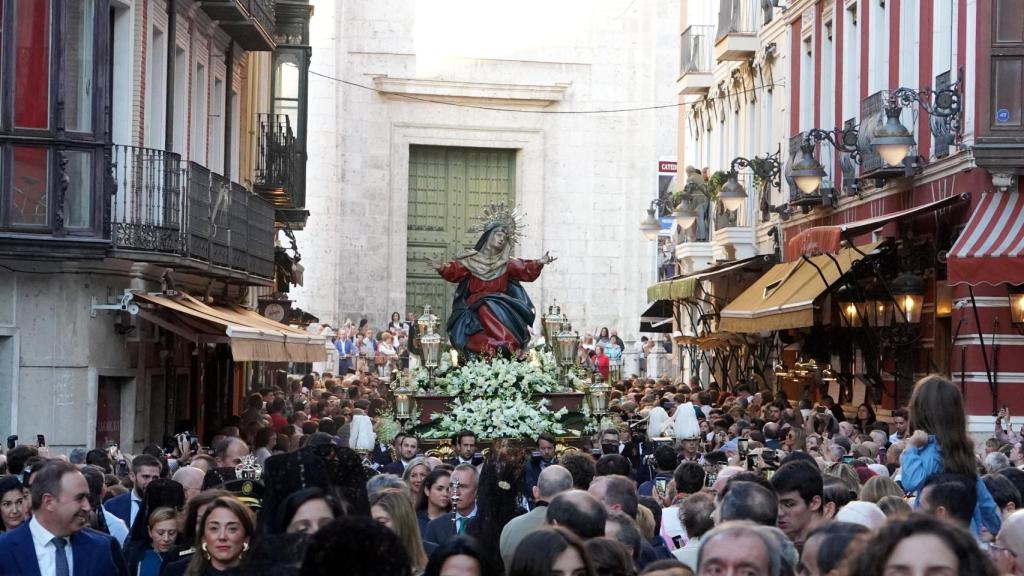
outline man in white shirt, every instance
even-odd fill
[[[478,512],[476,498],[479,478],[475,466],[464,464],[456,467],[452,474],[453,491],[459,498],[455,512],[445,514],[430,521],[424,534],[424,540],[440,545],[456,535],[465,534],[477,516]],[[458,488],[454,488],[457,482]]]
[[[127,575],[127,570],[117,542],[108,535],[91,530],[82,530],[89,524],[91,507],[89,487],[85,477],[71,464],[58,460],[48,462],[34,474],[31,489],[33,516],[30,521],[0,536],[0,567],[5,575],[20,576],[72,576]]]

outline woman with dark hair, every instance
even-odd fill
[[[595,576],[595,572],[587,550],[580,538],[570,531],[557,527],[547,527],[529,534],[520,542],[508,571],[508,576],[548,576],[552,574],[575,576]]]
[[[982,551],[971,534],[950,524],[926,515],[914,514],[904,520],[892,522],[883,527],[867,544],[857,563],[856,574],[954,574],[960,576],[996,576],[998,573],[990,558]]]
[[[853,424],[855,429],[858,433],[867,435],[871,432],[872,426],[876,421],[876,415],[871,403],[865,402],[858,406],[853,420]]]
[[[277,515],[268,527],[271,534],[297,533],[313,534],[334,519],[344,515],[344,510],[337,500],[325,493],[321,488],[311,487],[297,491],[286,497],[277,508]]]
[[[399,312],[396,311],[391,314],[391,319],[388,325],[388,330],[395,334],[404,329],[401,316]]]
[[[333,521],[315,534],[307,549],[300,574],[304,576],[321,576],[327,574],[344,574],[348,576],[411,576],[410,559],[398,537],[389,529],[364,516],[346,516]]]
[[[614,539],[603,537],[588,539],[585,544],[586,551],[592,560],[595,576],[634,576],[636,572],[630,552],[623,544]]]
[[[257,428],[254,434],[254,440],[253,444],[254,454],[257,458],[261,467],[269,457],[273,454],[273,450],[277,443],[277,436],[274,432],[273,428],[269,426]]]
[[[20,480],[15,476],[2,476],[0,480],[0,532],[11,531],[30,518],[30,499],[26,493]]]
[[[957,474],[976,480],[977,502],[971,524],[972,532],[979,535],[982,527],[987,528],[991,534],[998,534],[1001,525],[1000,512],[992,496],[977,473],[972,440],[968,434],[963,397],[958,387],[944,377],[937,375],[928,375],[917,382],[909,404],[910,416],[907,430],[913,432],[900,458],[902,487],[907,494],[918,493],[932,475],[943,473]]]
[[[223,497],[215,500],[207,506],[200,523],[200,532],[197,536],[200,546],[186,571],[184,576],[230,576],[241,575],[240,565],[248,549],[255,530],[255,519],[251,509],[233,497]]]
[[[527,453],[521,441],[505,439],[493,443],[488,457],[481,470],[477,495],[478,511],[478,521],[469,525],[468,534],[477,538],[485,554],[494,559],[498,571],[504,570],[500,554],[500,537],[502,529],[511,519],[525,512],[519,503],[525,480],[525,465],[527,458]]]
[[[417,519],[421,534],[425,534],[427,524],[432,520],[445,514],[450,511],[450,484],[451,472],[443,468],[434,468],[424,480],[422,490],[417,496]]]
[[[475,539],[464,536],[454,536],[440,546],[431,554],[425,570],[423,576],[442,576],[450,574],[458,574],[462,576],[496,576],[500,573],[494,567]]]

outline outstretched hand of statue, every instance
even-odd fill
[[[428,265],[433,269],[439,271],[442,269],[446,262],[440,260],[436,260],[432,258],[426,258]]]
[[[551,254],[547,251],[546,251],[543,257],[540,259],[541,263],[546,265],[551,263],[557,260],[557,258],[550,255]]]

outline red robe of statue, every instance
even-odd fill
[[[505,273],[490,280],[482,280],[474,275],[458,260],[448,262],[438,271],[441,277],[448,281],[456,284],[468,279],[468,287],[467,305],[471,307],[484,296],[505,293],[511,280],[530,282],[536,280],[540,275],[544,266],[540,260],[527,260],[516,258],[510,258]],[[471,335],[466,343],[466,348],[476,353],[499,349],[503,347],[515,352],[520,348],[517,337],[509,330],[489,307],[486,302],[476,309],[478,319],[483,329]]]

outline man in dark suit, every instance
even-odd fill
[[[0,568],[5,576],[99,576],[114,575],[127,576],[128,571],[116,539],[88,528],[91,509],[88,484],[84,476],[72,465],[55,459],[48,462],[33,476],[31,490],[33,517],[14,530],[0,536]]]
[[[474,457],[476,450],[476,436],[474,432],[470,430],[462,430],[454,439],[455,450],[456,454],[454,458],[450,459],[447,463],[453,466],[457,466],[461,464],[474,464]]]
[[[410,435],[406,435],[402,440],[399,446],[399,460],[386,465],[382,470],[383,473],[387,473],[402,476],[409,463],[415,458],[418,451],[418,440],[416,436]]]
[[[541,472],[549,466],[559,463],[556,457],[556,442],[554,436],[546,433],[543,433],[538,436],[537,443],[537,455],[530,459],[527,463],[525,472],[524,495],[532,508],[534,504],[533,488],[537,486]]]
[[[423,540],[440,546],[457,534],[466,534],[477,517],[477,506],[476,499],[478,484],[478,475],[475,467],[470,464],[463,464],[456,467],[452,474],[452,491],[458,498],[455,514],[450,512],[432,520],[428,523]],[[458,489],[454,488],[458,481]]]
[[[531,511],[510,520],[501,531],[499,543],[500,553],[505,566],[510,566],[515,552],[521,541],[529,534],[536,531],[545,526],[548,503],[559,494],[572,490],[573,480],[571,473],[564,467],[554,464],[547,467],[540,473],[537,484],[532,488],[535,505]]]
[[[132,491],[112,498],[104,505],[107,510],[120,519],[131,529],[142,503],[145,490],[151,481],[160,477],[161,463],[156,457],[144,454],[135,457],[131,464],[131,471],[129,475],[133,483]]]
[[[392,452],[397,453],[397,449],[406,434],[400,431],[393,440],[394,448],[385,443],[381,442],[376,442],[371,457],[372,461],[381,467],[391,464],[394,460],[392,456]]]

